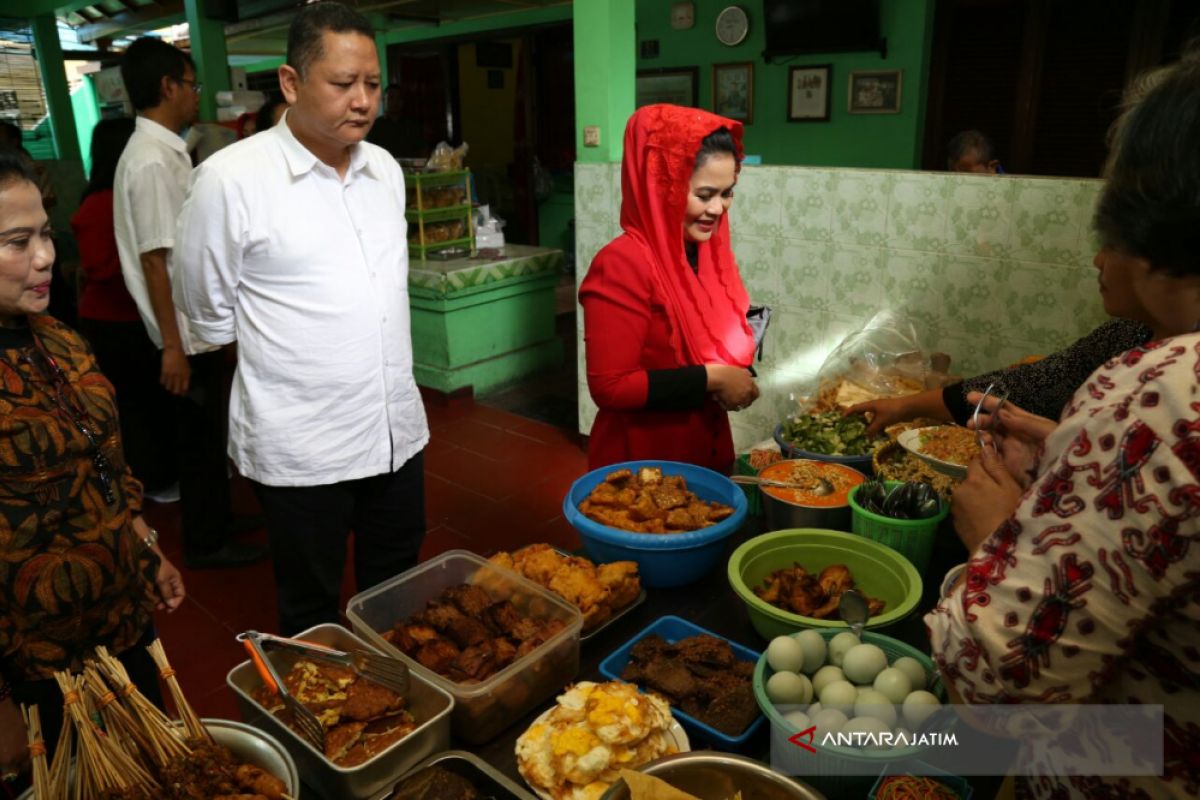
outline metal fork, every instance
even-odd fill
[[[363,678],[405,697],[409,689],[409,671],[407,665],[399,659],[362,650],[338,650],[319,644],[267,634],[255,633],[265,648],[286,650],[303,656],[323,660],[350,669]]]
[[[319,751],[324,753],[325,729],[313,713],[289,692],[267,657],[260,640],[264,635],[254,631],[248,631],[237,635],[237,639],[242,642],[265,684],[277,694],[291,713],[301,734]]]
[[[995,395],[998,401],[997,405],[990,413],[986,429],[981,426],[979,418],[988,397],[993,395],[993,390],[997,388],[995,383],[991,383],[986,389],[977,404],[972,416],[972,420],[975,433],[976,441],[981,450],[986,446],[983,434],[985,430],[990,433],[996,426],[1000,410],[1008,399],[1008,391],[1002,387]],[[992,442],[992,450],[997,450]]]

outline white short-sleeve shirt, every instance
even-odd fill
[[[135,129],[120,157],[114,179],[114,227],[124,283],[137,306],[149,336],[156,346],[162,347],[162,336],[149,296],[144,272],[140,259],[141,255],[159,249],[173,249],[177,223],[192,170],[192,164],[183,139],[157,122],[138,116]],[[190,329],[185,317],[177,307],[176,317],[184,352],[189,355],[214,350],[215,346],[202,344]],[[173,284],[175,279],[172,259],[168,256],[168,273]]]
[[[365,142],[354,147],[344,180],[293,136],[285,118],[276,126],[222,150],[200,165],[193,176],[176,238],[176,300],[203,341],[216,344],[238,341],[238,364],[230,407],[230,453],[241,473],[266,485],[291,486],[321,485],[396,471],[427,444],[429,434],[423,406],[413,375],[407,278],[408,265],[403,174],[394,159],[380,148]]]

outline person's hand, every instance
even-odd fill
[[[1027,487],[1036,479],[1045,441],[1058,425],[1054,421],[1028,412],[1010,403],[1004,403],[995,413],[999,401],[990,395],[985,402],[979,418],[980,426],[986,431],[985,438],[993,443],[1009,473],[1017,479],[1023,487]],[[967,399],[969,403],[978,404],[982,394],[978,392],[971,392]],[[975,428],[974,421],[968,421],[968,427]]]
[[[14,698],[10,697],[0,702],[0,778],[7,779],[23,772],[29,761],[25,724]]]
[[[967,476],[959,486],[955,488],[952,498],[952,511],[954,526],[961,540],[973,557],[982,542],[998,529],[1017,510],[1023,490],[1010,473],[998,455],[985,446],[979,458],[974,459],[968,467]]]
[[[181,573],[161,552],[156,549],[160,562],[155,579],[156,588],[159,600],[157,608],[170,613],[177,609],[182,603],[186,595],[186,591]]]
[[[160,383],[171,393],[180,396],[187,395],[190,379],[190,366],[186,356],[181,347],[175,346],[163,348],[162,355]]]
[[[726,411],[740,411],[752,404],[759,396],[759,390],[749,370],[742,367],[714,364],[706,365],[707,381],[707,389]]]
[[[916,416],[910,407],[910,395],[891,398],[871,400],[854,405],[844,412],[845,416],[856,414],[865,414],[869,421],[866,433],[868,437],[872,438],[882,433],[884,429],[896,423],[908,421]]]

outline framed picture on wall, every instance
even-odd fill
[[[640,70],[637,75],[636,84],[636,107],[654,104],[665,103],[696,108],[698,104],[698,67],[685,67],[650,70]]]
[[[848,112],[852,114],[895,114],[901,111],[902,85],[902,70],[888,70],[886,71],[854,71],[849,74]]]
[[[712,72],[713,108],[715,113],[750,125],[753,120],[753,62],[743,63],[715,64]]]
[[[796,67],[791,67],[789,71],[788,93],[788,122],[814,121],[828,121],[830,117],[830,89],[832,66],[827,64]]]

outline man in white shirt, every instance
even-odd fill
[[[224,356],[217,347],[198,342],[172,302],[170,256],[192,166],[180,131],[196,120],[200,88],[190,56],[158,39],[141,38],[128,47],[120,66],[128,95],[137,112],[136,127],[119,160],[114,181],[114,227],[124,283],[136,303],[151,341],[162,351],[160,382],[165,390],[159,402],[162,413],[149,420],[122,420],[123,426],[151,425],[173,451],[178,464],[185,563],[192,568],[235,566],[262,559],[264,548],[230,541],[231,499],[224,446],[226,406],[224,387]]]
[[[220,151],[196,169],[180,221],[176,250],[178,280],[176,297],[201,340],[216,344],[238,341],[238,363],[230,410],[230,452],[240,472],[252,480],[266,516],[277,583],[281,629],[286,634],[338,619],[348,531],[354,530],[354,576],[360,591],[415,565],[425,530],[422,451],[429,438],[425,412],[412,372],[404,180],[396,161],[382,149],[363,141],[378,110],[380,73],[372,26],[362,15],[336,2],[303,6],[290,27],[286,65],[279,68],[280,84],[290,107],[278,125]]]

